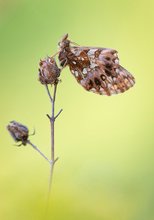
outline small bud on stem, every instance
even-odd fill
[[[51,57],[47,57],[46,59],[40,61],[39,66],[40,66],[39,71],[39,81],[43,84],[57,84],[59,80],[58,78],[60,75],[60,70],[57,65],[55,59]]]
[[[38,148],[38,147],[33,144],[30,140],[28,140],[29,135],[29,131],[27,127],[15,121],[11,121],[7,127],[8,130],[13,138],[16,142],[21,142],[21,144],[16,146],[19,146],[28,144],[30,145],[47,161],[51,164],[54,163],[46,157]]]
[[[23,145],[26,145],[27,143],[28,138],[29,134],[28,135],[29,131],[28,128],[25,126],[15,121],[11,121],[7,127],[8,130],[13,138],[16,142],[22,142]]]

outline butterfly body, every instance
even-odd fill
[[[124,92],[134,85],[135,81],[133,76],[125,69],[119,65],[119,60],[117,55],[117,51],[113,49],[97,47],[88,47],[72,46],[70,41],[68,39],[68,35],[65,35],[59,44],[60,45],[59,60],[62,67],[69,66],[71,72],[74,76],[80,85],[84,87],[87,91],[91,91],[98,94],[111,96],[110,95]]]

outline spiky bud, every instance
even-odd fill
[[[51,57],[47,57],[46,59],[40,61],[39,66],[40,67],[39,70],[39,81],[43,84],[55,84],[59,82],[58,78],[60,75],[60,70],[57,65],[55,59]]]
[[[27,143],[28,138],[29,134],[28,136],[29,131],[27,127],[15,121],[11,121],[8,125],[7,128],[13,138],[16,142],[22,142],[23,145],[26,145]]]

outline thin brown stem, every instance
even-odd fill
[[[55,119],[59,116],[62,111],[61,109],[58,114],[55,117],[55,104],[57,88],[57,84],[54,84],[54,87],[53,96],[52,98],[48,87],[46,85],[48,95],[50,99],[52,107],[51,110],[51,116],[47,115],[47,117],[48,117],[50,121],[51,133],[51,159],[52,163],[51,164],[50,171],[49,188],[49,193],[48,197],[49,197],[51,190],[53,175],[54,166],[55,162],[59,159],[57,157],[55,160]]]
[[[63,110],[62,108],[54,118],[55,119],[60,115]]]
[[[45,84],[46,89],[51,102],[52,104],[53,99],[52,98],[47,84]]]
[[[32,144],[30,140],[27,140],[27,144],[31,145],[45,160],[49,162],[52,167],[52,161],[51,161],[39,150],[37,146],[36,147],[33,143]]]

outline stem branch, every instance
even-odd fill
[[[27,143],[33,147],[44,159],[50,163],[51,166],[54,162],[55,161],[51,161],[37,148],[39,147],[36,147],[33,143],[32,144],[30,140],[27,140]]]
[[[62,108],[54,118],[55,119],[60,115],[63,110]]]
[[[52,98],[47,84],[45,84],[46,89],[51,102],[52,104],[53,99]]]

